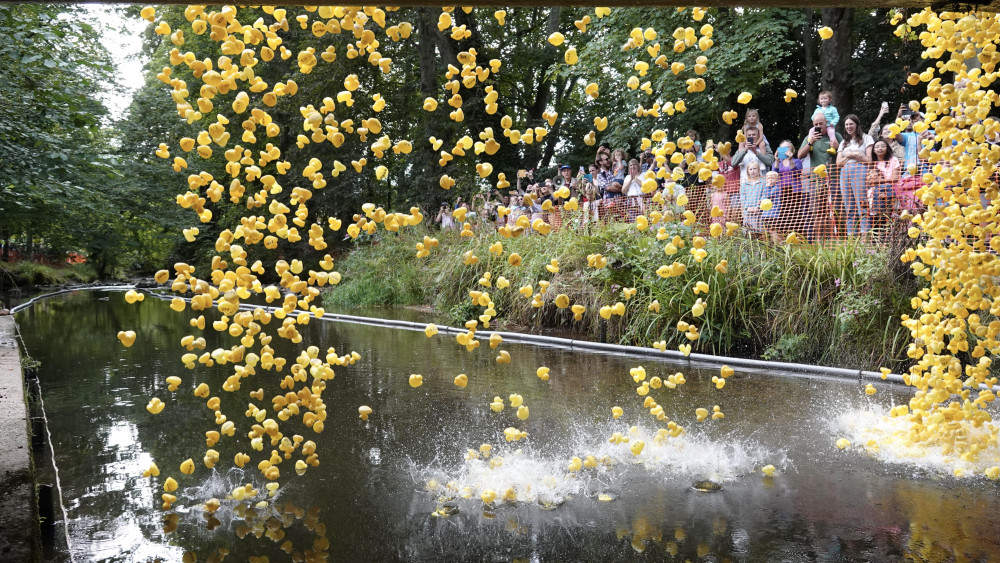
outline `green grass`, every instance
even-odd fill
[[[88,283],[94,281],[97,277],[93,267],[87,264],[78,264],[61,266],[57,267],[24,261],[11,264],[6,262],[0,262],[0,274],[4,279],[4,285],[12,285],[22,288],[80,283]]]
[[[324,294],[324,303],[338,306],[432,305],[456,324],[478,317],[484,308],[472,304],[467,293],[472,289],[489,291],[499,315],[494,326],[522,328],[568,328],[597,338],[603,332],[609,341],[646,346],[664,338],[670,348],[689,341],[675,326],[680,319],[697,324],[702,337],[692,345],[695,351],[724,355],[826,364],[854,368],[905,367],[908,332],[899,325],[899,315],[910,312],[909,299],[920,287],[897,258],[907,242],[901,232],[877,244],[852,240],[833,244],[791,246],[738,236],[707,240],[708,257],[699,264],[691,254],[691,229],[673,222],[667,240],[657,240],[654,232],[639,232],[631,225],[592,226],[585,231],[564,229],[547,236],[530,236],[508,239],[482,229],[474,237],[460,238],[456,232],[441,232],[422,225],[398,235],[382,233],[372,242],[361,243],[336,266],[344,278],[340,285]],[[530,283],[536,293],[540,279],[550,280],[546,307],[536,308],[516,290]],[[560,292],[588,308],[582,321],[574,321],[570,309],[559,309],[550,303]],[[692,290],[698,281],[707,282],[711,293],[699,296],[707,303],[704,315],[694,319],[690,308],[697,298]],[[687,274],[665,280],[655,273],[658,267],[676,260],[687,265]],[[602,320],[597,310],[620,300],[626,304],[626,316]],[[415,245],[426,236],[436,237],[440,243],[427,258],[417,259]],[[484,288],[477,282],[489,271],[494,283],[501,275],[512,283],[508,289]],[[674,256],[666,256],[662,248],[677,233],[687,242]],[[588,254],[601,253],[608,259],[608,267],[598,270],[587,266]],[[522,255],[523,263],[515,268],[506,261],[512,251]],[[504,255],[497,257],[488,252],[491,243],[501,241]],[[637,295],[626,302],[621,292],[623,287],[637,287]],[[478,264],[464,265],[463,256],[467,251],[478,257]],[[722,260],[728,260],[728,274],[718,273],[714,267]],[[559,260],[559,272],[552,273],[545,269],[552,259]],[[659,314],[647,309],[653,298],[661,303]]]

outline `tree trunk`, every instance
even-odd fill
[[[435,43],[432,31],[434,25],[431,19],[428,8],[420,8],[417,29],[418,37],[417,46],[419,59],[420,77],[420,87],[423,98],[436,96],[437,85],[435,62]]]
[[[820,55],[823,89],[831,92],[833,96],[833,103],[842,117],[853,112],[853,86],[850,67],[853,50],[852,34],[853,20],[853,8],[822,8],[821,13],[822,23],[833,30],[833,37],[821,42]]]
[[[547,136],[544,150],[542,156],[542,162],[546,163],[551,162],[558,139],[560,126],[561,122],[557,120],[555,124],[551,127]],[[559,107],[562,101],[569,93],[573,85],[574,81],[564,76],[560,81],[556,88],[557,92],[555,106]]]
[[[543,114],[548,106],[552,91],[552,84],[546,77],[549,69],[555,63],[557,51],[555,47],[547,46],[543,55],[538,62],[537,80],[534,99],[528,107],[526,113],[528,127],[533,127],[541,123]],[[525,162],[533,163],[537,166],[543,166],[548,163],[551,156],[547,159],[542,158],[543,148],[537,143],[526,147],[524,154]],[[558,30],[561,8],[557,6],[550,9],[545,33],[546,37]]]
[[[815,25],[815,9],[806,9],[806,21],[803,27],[804,63],[805,105],[800,128],[800,137],[804,137],[812,126],[812,116],[818,93],[815,71],[816,66],[815,53],[816,30]]]

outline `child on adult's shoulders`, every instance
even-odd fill
[[[833,96],[831,92],[827,91],[821,91],[818,96],[818,100],[817,111],[822,111],[826,118],[827,123],[826,128],[826,133],[830,140],[831,147],[826,151],[832,154],[836,154],[837,150],[836,146],[836,126],[839,122],[840,118],[838,110],[833,104]]]

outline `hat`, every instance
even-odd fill
[[[559,170],[567,169],[571,169],[571,166],[567,164],[564,164],[559,167]]]

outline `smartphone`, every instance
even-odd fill
[[[815,134],[820,135],[822,135],[822,131],[821,128],[817,126],[818,127],[814,127],[814,130]]]
[[[888,111],[889,104],[885,101],[883,101],[881,105],[882,112],[883,111]]]
[[[901,114],[902,119],[909,119],[913,116],[913,111],[909,109],[904,109]]]
[[[584,174],[584,178],[588,181],[592,181],[593,179],[593,175],[589,173]]]
[[[519,170],[518,170],[517,174],[518,178],[522,178],[526,177],[527,173],[527,171],[523,169]]]

